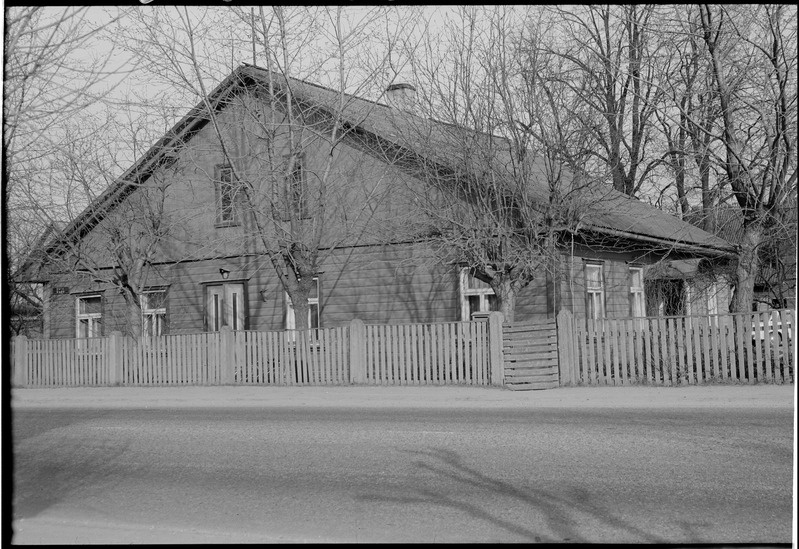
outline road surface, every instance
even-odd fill
[[[336,407],[93,408],[16,409],[13,415],[14,543],[142,543],[282,541],[293,542],[617,542],[786,543],[792,540],[793,409],[787,408],[566,408],[352,408]]]

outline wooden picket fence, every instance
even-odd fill
[[[409,385],[432,384],[459,384],[486,385],[490,384],[488,329],[487,321],[472,322],[456,322],[429,324],[366,325],[365,355],[366,359],[366,384],[398,384]]]
[[[109,383],[108,370],[105,366],[109,352],[110,338],[62,339],[56,340],[34,339],[28,340],[20,337],[12,338],[12,355],[16,360],[23,359],[27,382],[26,387],[40,387],[98,385],[105,385]]]
[[[349,331],[348,327],[333,328],[302,331],[298,330],[279,332],[233,331],[233,350],[235,367],[232,380],[233,384],[282,385],[306,385],[345,384],[350,382]]]
[[[345,326],[321,329],[260,332],[223,330],[219,332],[143,337],[137,340],[116,334],[107,337],[86,339],[30,340],[22,336],[13,339],[14,382],[17,386],[36,387],[123,385],[136,386],[245,384],[250,385],[323,385],[356,383],[379,384],[425,384],[458,383],[486,385],[491,383],[487,321],[427,324],[367,326],[356,320]]]
[[[786,309],[759,313],[742,313],[723,315],[633,318],[594,320],[575,319],[565,312],[558,316],[558,339],[561,385],[614,385],[643,384],[672,386],[713,382],[766,383],[787,383],[795,381],[793,345],[795,322],[793,310]]]
[[[163,385],[207,385],[218,384],[220,380],[221,364],[223,359],[221,355],[221,333],[210,333],[183,335],[171,335],[156,337],[142,337],[138,342],[132,338],[119,338],[121,354],[121,384],[132,386]]]
[[[425,324],[365,325],[357,319],[342,327],[303,331],[235,331],[139,338],[138,342],[117,334],[102,338],[45,340],[17,337],[12,340],[13,383],[20,387],[191,385],[322,385],[355,383],[403,385],[442,384],[503,385],[515,389],[539,389],[567,385],[681,385],[712,382],[755,383],[793,383],[795,322],[793,310],[778,310],[765,313],[677,317],[656,317],[596,320],[574,319],[568,311],[559,314],[556,323],[502,324],[501,315],[492,312],[486,320]]]

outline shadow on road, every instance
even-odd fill
[[[128,443],[124,441],[100,441],[90,438],[82,438],[71,431],[60,432],[51,428],[45,437],[28,437],[14,444],[13,469],[13,519],[29,519],[35,517],[47,509],[80,493],[81,498],[90,498],[93,492],[101,493],[107,490],[108,484],[121,477],[118,460],[128,449]]]
[[[400,450],[417,457],[414,466],[431,473],[440,480],[453,481],[510,499],[522,504],[530,510],[526,515],[543,517],[548,534],[531,528],[537,519],[531,519],[530,524],[516,523],[488,510],[475,501],[462,501],[433,489],[435,482],[425,482],[425,487],[409,486],[411,494],[403,496],[363,495],[358,499],[373,502],[379,501],[406,504],[429,504],[446,507],[464,512],[473,518],[488,522],[512,535],[533,542],[592,542],[581,534],[576,521],[589,519],[593,522],[598,522],[615,531],[624,531],[633,539],[646,543],[661,543],[665,541],[613,515],[606,503],[596,501],[595,497],[586,490],[570,488],[556,494],[544,490],[524,489],[513,483],[493,478],[464,464],[457,453],[448,449],[432,448],[428,450],[411,451]],[[519,485],[528,479],[520,479]]]

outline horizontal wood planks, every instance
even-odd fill
[[[558,344],[556,322],[554,320],[545,322],[518,324],[504,324],[503,329],[503,346],[505,377],[506,385],[513,390],[525,389],[543,389],[557,387],[559,383],[558,364]]]

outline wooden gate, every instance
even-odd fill
[[[559,382],[557,333],[555,319],[549,321],[528,323],[503,324],[503,346],[505,383],[508,388],[516,390],[546,389],[558,387]]]

